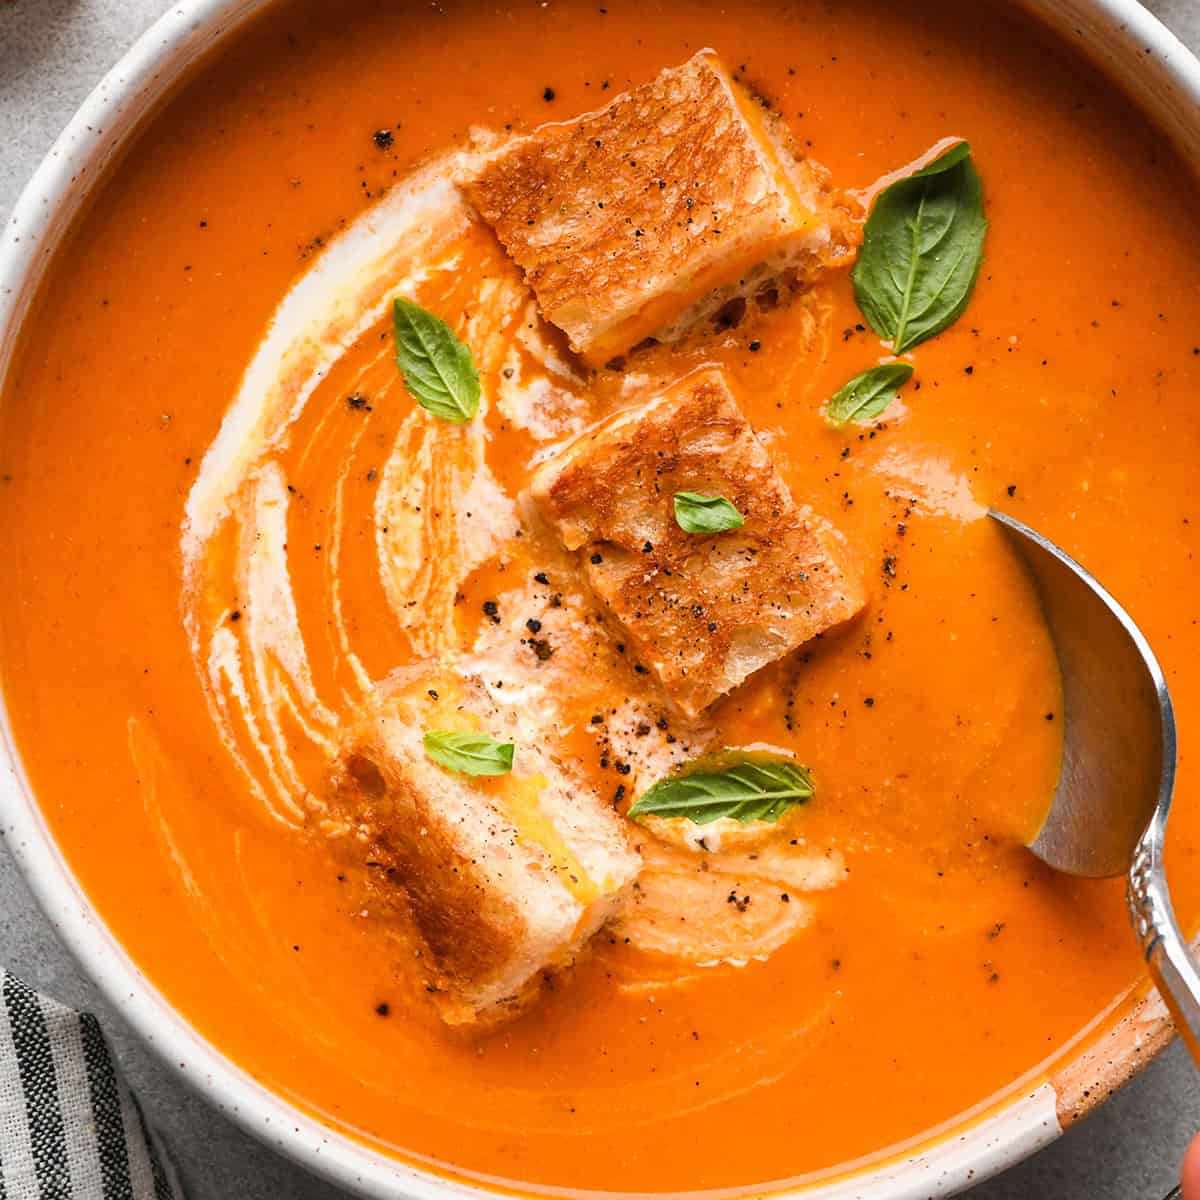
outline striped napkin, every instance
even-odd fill
[[[120,1076],[95,1016],[78,1013],[39,994],[0,967],[0,1200],[183,1200],[184,1195],[172,1165],[146,1124],[138,1101]]]

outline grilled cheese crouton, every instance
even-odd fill
[[[479,679],[445,674],[386,685],[345,744],[333,782],[336,809],[342,814],[356,846],[355,857],[370,866],[379,900],[400,913],[414,940],[423,984],[447,1024],[493,1022],[516,1014],[531,999],[546,973],[571,965],[591,937],[615,912],[641,865],[618,816],[593,793],[566,777],[536,745],[518,744],[512,773],[478,778],[441,767],[425,753],[423,734],[434,729],[468,729],[511,741],[511,721],[492,703]]]
[[[565,123],[548,125],[512,142],[490,159],[466,190],[474,205],[524,272],[545,318],[565,331],[572,347],[592,366],[601,365],[652,335],[670,341],[735,296],[753,294],[787,273],[807,279],[826,266],[848,261],[855,231],[847,213],[832,202],[823,169],[793,158],[779,123],[727,74],[712,51],[702,51],[680,67],[665,70],[649,83],[617,98],[606,108]]]
[[[866,602],[862,585],[830,536],[804,519],[716,367],[697,372],[640,406],[620,412],[538,468],[531,483],[531,494],[567,549],[579,551],[590,584],[624,626],[642,663],[654,670],[671,699],[687,716],[695,716],[760,668],[856,615]],[[713,535],[686,534],[674,519],[673,496],[681,491],[724,496],[746,517],[744,527]]]

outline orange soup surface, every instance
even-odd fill
[[[1194,394],[1200,389],[1200,204],[1184,169],[1131,105],[1072,52],[1004,4],[707,0],[685,8],[658,0],[448,0],[435,6],[284,0],[202,62],[151,119],[105,180],[57,255],[28,320],[0,405],[0,538],[10,551],[9,585],[0,597],[0,669],[20,751],[52,829],[90,898],[144,972],[205,1036],[260,1081],[337,1128],[403,1158],[511,1184],[638,1193],[761,1185],[839,1166],[915,1138],[1037,1070],[1141,979],[1120,883],[1056,877],[1024,849],[1046,810],[1058,771],[1062,711],[1054,657],[1028,581],[985,512],[999,507],[1045,532],[1091,568],[1128,607],[1160,655],[1180,714],[1181,764],[1170,854],[1177,908],[1189,924],[1200,910],[1200,813],[1191,766],[1200,705]],[[823,405],[852,376],[889,355],[858,309],[847,269],[830,269],[787,302],[749,305],[675,345],[652,345],[592,372],[538,314],[521,274],[486,225],[471,217],[440,166],[603,105],[708,46],[830,176],[858,220],[877,183],[949,138],[969,139],[990,223],[978,285],[962,318],[910,355],[917,372],[880,420],[831,428]],[[679,758],[696,747],[769,747],[808,766],[814,796],[785,817],[800,880],[719,896],[732,947],[674,956],[619,917],[513,1021],[446,1027],[429,1005],[379,865],[350,854],[355,817],[329,806],[328,763],[366,694],[397,671],[424,686],[468,650],[488,688],[515,691],[547,754],[620,819],[650,778],[620,750],[623,735]],[[692,722],[638,716],[657,685],[526,497],[532,471],[573,436],[643,393],[716,366],[800,509],[843,547],[865,586],[866,608],[851,621],[757,672]],[[450,425],[416,408],[393,359],[392,290],[443,316],[473,349],[485,402],[476,421]],[[518,784],[479,784],[528,808]]]

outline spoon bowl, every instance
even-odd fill
[[[1031,576],[1055,647],[1063,682],[1063,762],[1050,810],[1030,849],[1050,866],[1071,874],[1095,877],[1128,874],[1128,897],[1134,928],[1155,981],[1179,1031],[1200,1064],[1200,979],[1172,908],[1165,875],[1164,850],[1166,824],[1173,795],[1177,749],[1174,711],[1165,677],[1146,638],[1115,598],[1082,566],[1045,537],[1009,515],[992,510],[988,516],[999,525]]]

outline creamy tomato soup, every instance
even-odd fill
[[[343,1131],[410,1160],[512,1184],[635,1192],[750,1187],[835,1167],[921,1135],[1047,1064],[1142,980],[1119,882],[1058,878],[1027,852],[1057,780],[1062,713],[1056,664],[1031,587],[986,510],[1011,511],[1082,559],[1129,608],[1161,656],[1180,715],[1181,769],[1170,851],[1177,908],[1190,924],[1200,903],[1193,860],[1200,838],[1190,765],[1199,673],[1192,482],[1200,435],[1190,407],[1200,381],[1200,225],[1194,185],[1161,139],[1107,82],[1006,5],[757,3],[339,4],[286,0],[198,66],[112,169],[55,259],[26,326],[0,405],[1,532],[11,563],[0,607],[0,669],[19,747],[53,831],[95,905],[147,975],[205,1036],[259,1080]],[[910,194],[886,189],[932,163],[955,172],[956,246],[983,252],[975,287],[926,341],[887,333],[867,291],[875,221]],[[873,407],[844,385],[880,364],[894,373]]]

